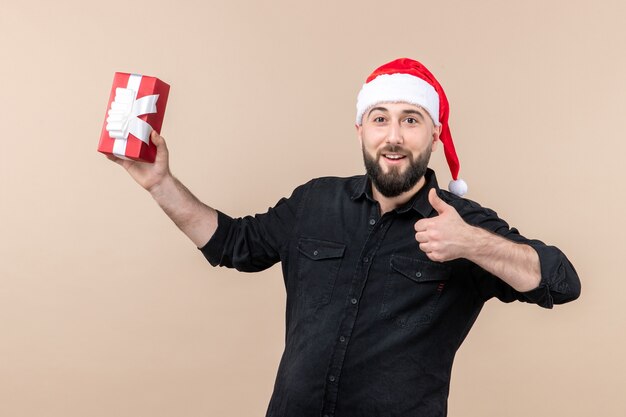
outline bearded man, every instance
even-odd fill
[[[458,178],[459,164],[448,125],[448,101],[436,78],[421,63],[404,57],[381,66],[369,76],[357,99],[356,132],[362,148],[366,174],[348,178],[320,177],[296,188],[290,198],[284,198],[265,213],[234,219],[201,203],[169,171],[167,147],[162,137],[153,132],[151,138],[159,151],[154,165],[115,158],[152,196],[184,233],[194,242],[210,263],[245,271],[261,271],[281,261],[286,289],[286,340],[267,416],[298,417],[445,416],[453,358],[487,300],[495,298],[505,302],[522,301],[548,308],[578,298],[581,284],[571,263],[558,248],[525,238],[492,211],[462,197],[468,187]],[[448,192],[440,189],[433,171],[428,168],[430,154],[442,145],[454,180]]]

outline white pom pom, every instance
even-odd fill
[[[457,180],[450,181],[448,188],[450,192],[460,197],[464,196],[467,192],[468,191],[468,187],[465,181],[461,179],[457,179]]]

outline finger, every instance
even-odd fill
[[[120,165],[122,164],[123,160],[120,158],[114,155],[110,154],[105,154],[106,158]]]
[[[161,138],[162,138],[156,130],[152,130],[150,134],[150,139],[156,146],[160,141],[161,143]]]
[[[158,149],[161,148],[166,148],[166,146],[165,139],[158,133],[154,130],[151,133],[150,139]]]
[[[168,157],[168,149],[164,138],[159,134],[153,130],[151,134],[151,139],[156,147],[156,161],[154,162],[162,163],[163,161],[167,161]]]
[[[426,254],[426,255],[431,261],[440,263],[445,261],[445,258],[440,255],[439,253],[432,251],[427,253]]]
[[[414,228],[416,232],[419,232],[427,230],[428,223],[428,219],[421,219],[414,224]]]
[[[435,188],[431,188],[429,192],[428,197],[429,201],[434,209],[439,213],[437,214],[443,214],[450,206],[446,203],[438,196]]]
[[[417,242],[424,243],[429,241],[427,234],[424,232],[419,232],[415,233],[415,238]]]
[[[429,244],[427,243],[420,243],[419,245],[419,249],[423,252],[428,255],[432,250]]]

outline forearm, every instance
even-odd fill
[[[517,243],[478,227],[469,226],[471,231],[468,235],[466,258],[504,281],[520,293],[532,290],[538,287],[541,280],[541,275],[539,257],[536,251],[529,245]]]
[[[163,180],[149,189],[150,194],[168,216],[179,228],[186,235],[190,238],[197,247],[202,247],[208,242],[215,232],[217,228],[217,212],[212,208],[204,204],[189,191],[181,182],[171,175],[167,175]]]

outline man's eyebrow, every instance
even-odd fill
[[[402,111],[403,114],[408,115],[406,114],[416,115],[420,116],[421,119],[425,119],[425,117],[423,113],[421,111],[412,109],[407,109]]]
[[[372,109],[370,109],[367,115],[369,118],[369,115],[373,112],[377,110],[385,112],[388,112],[388,109],[384,107],[380,107],[381,106],[377,107],[373,107]]]
[[[424,114],[419,110],[411,109],[406,109],[401,112],[405,115],[415,115],[419,116],[423,121],[425,118]],[[371,108],[367,114],[368,118],[370,114],[375,111],[381,111],[386,112],[390,111],[386,108],[381,106]]]

